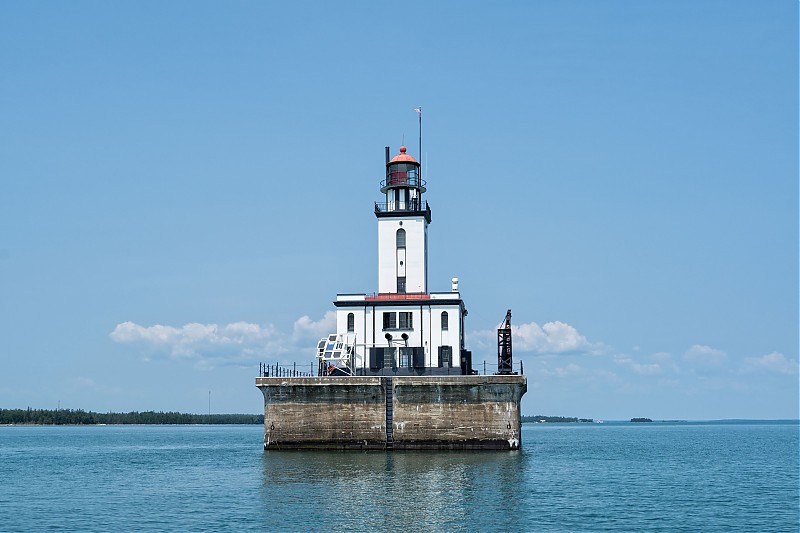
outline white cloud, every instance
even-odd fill
[[[797,361],[785,357],[782,353],[777,352],[773,352],[759,357],[751,357],[745,358],[745,365],[743,369],[745,373],[759,371],[784,374],[790,375],[798,373],[798,365]]]
[[[579,334],[573,326],[559,321],[545,323],[542,327],[534,322],[515,326],[517,339],[516,346],[524,351],[534,351],[540,353],[555,353],[576,352],[588,345],[585,337]]]
[[[303,339],[316,341],[336,330],[336,313],[333,311],[329,311],[318,321],[313,321],[309,316],[305,315],[299,318],[294,322],[293,329],[293,337],[296,339]]]
[[[726,359],[727,355],[724,351],[705,345],[692,345],[684,354],[683,359],[687,361],[699,363],[711,366],[717,366],[723,363]]]
[[[624,354],[616,354],[613,359],[615,363],[627,366],[629,368],[636,374],[650,376],[660,374],[663,370],[661,365],[656,357],[662,354],[656,354],[650,358],[656,360],[656,362],[650,363],[641,363],[636,361],[632,358]]]
[[[148,356],[196,360],[206,365],[212,360],[220,362],[253,361],[286,352],[287,348],[284,341],[272,325],[261,325],[243,322],[238,322],[225,325],[190,323],[180,327],[164,325],[142,326],[129,321],[117,325],[110,335],[111,340],[120,343],[139,344]]]
[[[167,325],[144,326],[129,322],[119,323],[109,335],[114,342],[137,345],[146,359],[159,358],[194,361],[201,368],[211,368],[224,364],[252,364],[257,361],[275,361],[287,355],[302,359],[313,356],[316,340],[336,330],[336,313],[330,310],[318,322],[305,315],[295,321],[290,335],[280,331],[271,324],[262,325],[240,321],[224,325],[191,323],[178,327]],[[281,363],[296,362],[280,360]]]
[[[669,372],[677,374],[682,372],[672,355],[667,352],[656,352],[649,357],[650,361],[659,365],[662,371],[666,373]]]
[[[538,354],[599,353],[602,349],[602,345],[591,343],[572,326],[560,321],[546,322],[541,327],[535,322],[526,323],[519,325],[512,325],[513,351],[528,352]],[[468,336],[470,341],[476,342],[478,348],[490,348],[497,340],[497,332],[484,330],[470,333]]]

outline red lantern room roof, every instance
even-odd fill
[[[404,162],[418,163],[414,158],[406,153],[406,147],[401,145],[400,150],[400,154],[391,159],[389,163]]]

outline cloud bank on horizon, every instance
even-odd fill
[[[601,342],[591,342],[572,325],[559,321],[552,321],[541,324],[530,322],[512,326],[514,351],[517,357],[526,361],[531,376],[561,377],[590,374],[607,379],[617,379],[619,369],[641,376],[659,376],[768,373],[782,375],[798,375],[798,362],[778,352],[744,358],[737,366],[731,364],[725,351],[702,344],[691,345],[680,357],[661,351],[649,355],[623,353]],[[129,321],[117,324],[109,336],[114,342],[138,346],[140,355],[146,360],[167,359],[190,362],[201,370],[227,365],[249,366],[259,361],[279,359],[280,364],[298,362],[296,357],[306,354],[311,358],[316,340],[335,330],[335,312],[329,311],[318,321],[304,315],[295,320],[290,333],[281,331],[272,324],[261,325],[242,321],[224,325],[189,323],[179,327],[166,325],[143,326]],[[496,344],[496,330],[480,330],[467,333],[469,344],[476,351],[493,354]],[[553,360],[562,363],[552,366]]]
[[[146,360],[157,359],[188,360],[194,363],[196,367],[210,369],[224,365],[251,365],[255,362],[267,359],[283,358],[307,351],[309,354],[313,348],[311,341],[315,341],[335,328],[335,312],[329,311],[317,322],[303,315],[294,322],[292,333],[287,335],[271,324],[256,324],[241,321],[224,325],[189,323],[179,327],[167,325],[142,326],[129,321],[117,324],[109,336],[114,342],[138,346],[142,357]]]

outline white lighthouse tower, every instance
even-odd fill
[[[374,211],[378,224],[378,291],[372,294],[338,294],[335,303],[337,310],[337,333],[321,340],[318,348],[322,371],[360,375],[432,375],[471,374],[471,353],[464,348],[464,318],[467,312],[458,290],[458,280],[453,278],[450,292],[430,292],[428,285],[428,227],[431,221],[431,209],[423,198],[427,183],[421,178],[420,163],[401,146],[398,154],[390,159],[390,147],[386,148],[386,177],[379,183],[383,201],[375,203]],[[328,366],[328,361],[341,361],[345,365]]]
[[[389,160],[387,147],[386,179],[382,181],[380,191],[385,194],[385,203],[376,203],[375,212],[378,222],[378,292],[384,294],[423,294],[427,293],[427,266],[428,226],[431,220],[431,212],[427,202],[423,202],[422,195],[426,192],[425,183],[420,176],[420,164],[411,156],[406,153],[406,146],[400,146],[400,154]]]

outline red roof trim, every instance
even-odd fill
[[[365,297],[365,300],[370,301],[382,300],[391,301],[427,300],[431,299],[430,294],[424,293],[379,293],[381,294],[370,295]]]

